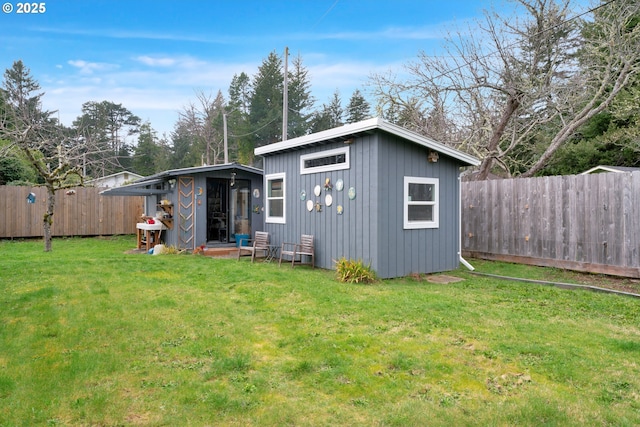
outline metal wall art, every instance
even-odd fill
[[[333,187],[333,185],[331,183],[330,178],[327,177],[325,180],[325,184],[324,185],[325,191],[331,191]]]

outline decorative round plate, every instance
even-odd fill
[[[305,190],[301,190],[300,194],[300,198],[302,201],[306,200],[306,192]]]
[[[331,206],[333,202],[331,194],[327,194],[325,197],[325,204],[327,207]]]
[[[350,187],[348,191],[348,197],[351,201],[352,200],[356,198],[356,191],[354,187]]]
[[[342,191],[344,187],[344,183],[342,179],[338,179],[336,182],[335,186],[337,191]]]
[[[320,185],[316,185],[314,188],[314,193],[316,196],[320,196],[321,192],[321,187]]]
[[[310,212],[314,209],[314,205],[313,201],[309,199],[308,201],[307,199],[306,207],[309,212]]]

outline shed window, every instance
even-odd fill
[[[404,229],[438,228],[439,224],[439,205],[438,188],[439,180],[435,178],[411,177],[404,177]]]
[[[350,165],[349,151],[349,147],[344,147],[336,149],[302,155],[300,157],[300,174],[307,174],[319,172],[323,172],[337,170],[349,169]]]
[[[271,223],[285,223],[286,216],[285,215],[286,210],[285,207],[285,193],[286,185],[284,172],[279,174],[266,175],[266,222]]]

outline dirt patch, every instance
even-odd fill
[[[430,275],[426,277],[426,280],[431,283],[442,284],[447,284],[460,282],[465,280],[462,278],[438,274],[440,275]]]

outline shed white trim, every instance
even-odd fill
[[[477,158],[450,147],[414,132],[403,128],[380,118],[373,118],[367,120],[331,129],[308,135],[279,142],[256,148],[253,152],[257,155],[268,155],[283,151],[296,149],[316,143],[338,138],[344,138],[361,133],[378,129],[398,136],[417,144],[431,149],[456,159],[470,166],[478,166],[481,162]]]

